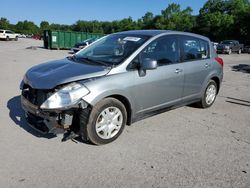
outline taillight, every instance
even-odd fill
[[[217,62],[223,67],[224,66],[224,62],[222,58],[217,57],[215,58],[216,62]]]

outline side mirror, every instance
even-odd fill
[[[139,73],[140,77],[144,77],[146,74],[146,70],[152,70],[157,68],[157,61],[149,58],[145,58],[147,59],[143,59],[140,64]]]
[[[157,68],[157,61],[149,58],[145,58],[144,60],[143,58],[141,65],[141,69],[146,70],[152,70]]]

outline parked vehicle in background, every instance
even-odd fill
[[[217,49],[217,53],[225,53],[230,55],[231,53],[235,52],[239,54],[243,51],[243,49],[244,45],[239,43],[239,41],[235,40],[224,40],[226,41],[222,41],[219,45],[218,43]]]
[[[32,38],[33,36],[33,34],[28,34],[27,33],[26,38]]]
[[[18,34],[15,33],[9,30],[4,30],[0,29],[0,39],[3,39],[7,41],[12,40],[16,40],[17,42],[18,38]]]
[[[26,38],[26,35],[25,34],[21,34],[17,33],[18,38]]]
[[[74,47],[72,49],[73,52],[75,53],[89,45],[95,41],[96,41],[96,38],[92,38],[85,40],[82,42],[76,43]]]
[[[211,42],[215,50],[217,50],[217,47],[219,43],[217,42]]]
[[[38,34],[36,34],[32,36],[32,38],[38,40],[42,40],[43,38],[43,36]]]
[[[58,133],[58,129],[65,132],[64,140],[70,139],[80,136],[83,140],[88,140],[97,145],[106,144],[115,140],[122,132],[126,124],[130,125],[134,122],[161,112],[185,105],[195,103],[202,108],[207,108],[213,105],[220,88],[223,77],[223,61],[216,53],[209,39],[203,36],[184,32],[158,30],[139,30],[116,33],[104,37],[70,57],[35,66],[27,71],[20,85],[22,91],[21,100],[22,106],[26,114],[27,122],[36,129],[44,133]]]
[[[244,45],[243,51],[241,52],[246,53],[250,54],[250,45]]]

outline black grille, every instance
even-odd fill
[[[34,128],[37,129],[43,133],[44,133],[44,134],[49,132],[49,130],[47,126],[45,124],[43,120],[44,120],[43,118],[36,116],[30,113],[28,113],[26,118],[28,123]]]
[[[25,85],[23,86],[22,95],[33,104],[39,106],[50,96],[51,92],[51,90],[47,90],[35,89],[33,88],[28,85]]]

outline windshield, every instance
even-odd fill
[[[107,65],[117,65],[124,61],[127,58],[137,49],[149,38],[148,36],[140,35],[118,34],[113,34],[106,37],[105,37],[94,43],[90,46],[82,50],[75,55],[76,60],[77,59],[84,59],[101,62],[105,63]]]
[[[233,44],[233,42],[231,41],[222,41],[221,45],[222,44]]]
[[[89,38],[91,39],[84,40],[82,43],[91,42],[93,42],[97,39],[93,38]]]

